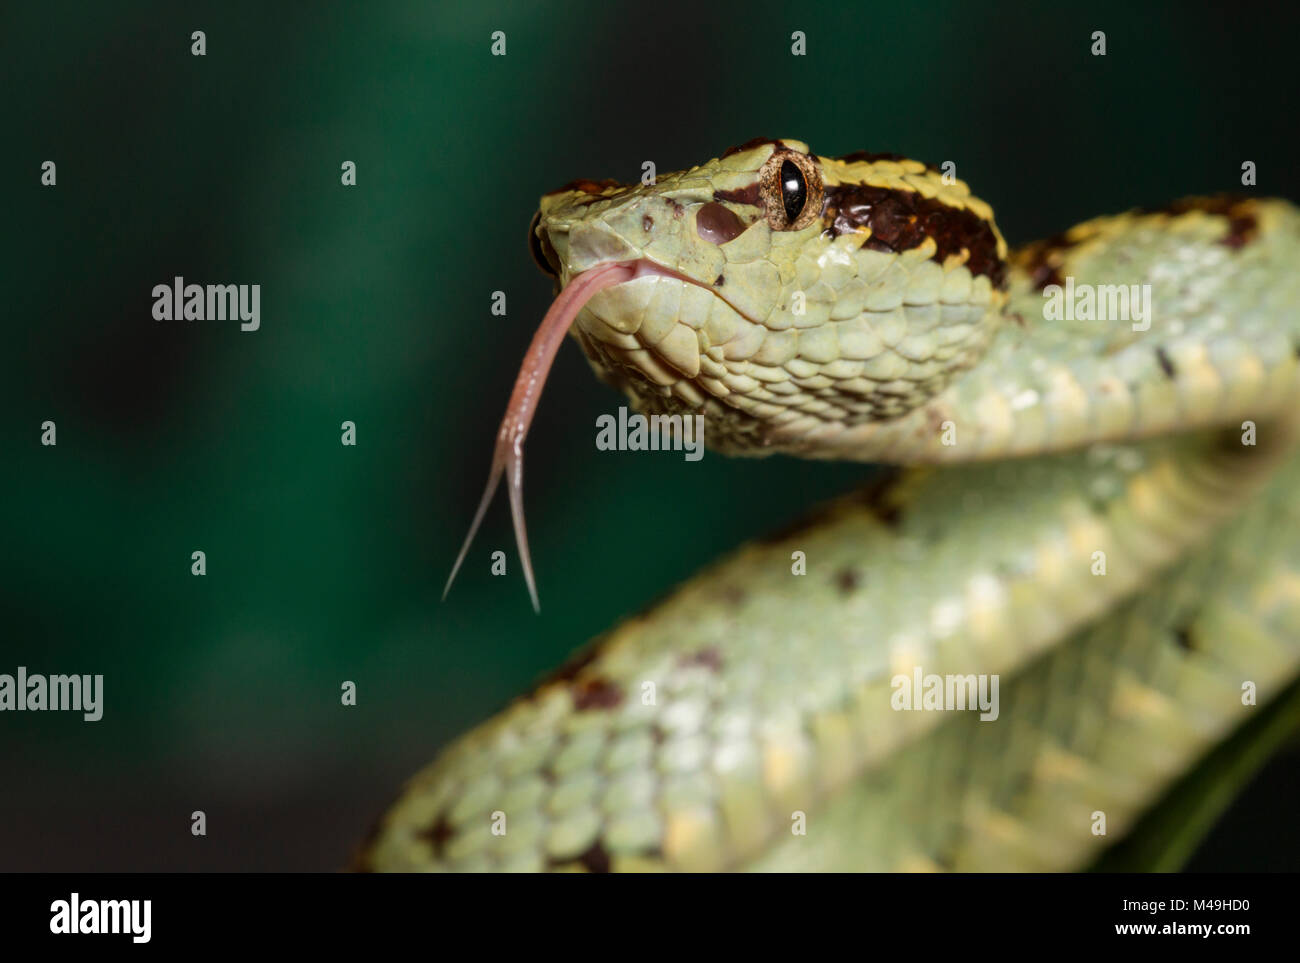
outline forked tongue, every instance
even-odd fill
[[[454,564],[443,593],[444,600],[464,560],[502,476],[506,477],[514,529],[524,574],[535,611],[541,611],[528,547],[522,500],[523,444],[548,374],[559,347],[581,308],[599,290],[632,279],[636,273],[635,265],[607,264],[587,270],[576,276],[558,295],[543,319],[526,353],[498,433],[487,484],[464,542]]]

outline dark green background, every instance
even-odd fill
[[[0,671],[104,673],[106,713],[95,725],[63,712],[0,716],[0,869],[327,869],[337,867],[401,783],[447,739],[487,715],[578,644],[733,546],[865,476],[862,466],[596,452],[593,419],[620,404],[569,343],[562,351],[528,443],[526,501],[544,611],[534,617],[517,568],[504,498],[497,501],[450,600],[438,595],[485,478],[494,433],[519,361],[551,291],[528,257],[524,235],[539,194],[577,176],[637,179],[646,159],[668,172],[758,135],[795,137],[830,155],[865,149],[958,163],[958,174],[994,206],[1012,243],[1051,233],[1088,216],[1238,186],[1242,160],[1258,163],[1260,193],[1296,196],[1295,18],[1181,4],[1135,12],[1129,3],[1000,8],[977,3],[509,4],[496,2],[6,4],[1,17],[4,339],[0,400],[5,536]],[[1196,866],[1295,866],[1296,755],[1272,767],[1201,852]],[[194,282],[262,284],[262,330],[243,334],[233,322],[154,322],[151,288],[179,274]],[[508,550],[511,575],[493,579],[486,559],[495,547]],[[40,447],[39,424],[58,422],[58,448]],[[358,682],[359,706],[339,706],[343,679]],[[189,835],[193,809],[207,811],[208,838]],[[41,161],[58,163],[57,188],[39,186]],[[508,33],[507,57],[489,56],[491,31]],[[358,447],[340,446],[341,421],[357,422]],[[192,30],[207,31],[207,57],[190,56]],[[1092,30],[1107,31],[1108,55],[1089,55]],[[190,552],[207,552],[207,577],[190,576]],[[358,164],[358,187],[339,185],[342,161]],[[489,314],[492,291],[508,293],[508,317]],[[808,34],[808,56],[789,55],[794,29]]]

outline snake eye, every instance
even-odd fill
[[[823,187],[820,171],[814,159],[807,155],[786,149],[777,149],[759,171],[759,191],[765,215],[771,228],[778,231],[800,230],[819,216],[822,207]]]
[[[788,222],[794,222],[802,211],[805,205],[807,193],[806,183],[800,170],[787,159],[781,164],[780,175],[783,206]]]

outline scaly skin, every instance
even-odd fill
[[[907,469],[828,508],[796,532],[746,546],[597,640],[580,660],[456,742],[411,783],[383,819],[359,864],[370,869],[1067,869],[1085,865],[1123,833],[1161,791],[1258,709],[1242,705],[1242,683],[1254,683],[1263,705],[1300,672],[1300,575],[1292,414],[1300,397],[1300,214],[1283,201],[1193,202],[1165,213],[1101,218],[1010,256],[1003,295],[997,264],[1005,251],[986,206],[915,162],[818,160],[827,188],[861,183],[924,194],[988,223],[984,254],[935,237],[894,252],[864,249],[865,229],[827,238],[833,207],[800,231],[770,230],[749,187],[774,148],[769,141],[642,189],[582,187],[543,199],[540,225],[563,282],[598,263],[649,258],[683,277],[647,276],[599,292],[579,315],[574,331],[599,369],[649,411],[703,411],[711,437],[729,451],[956,465]],[[996,673],[1002,681],[999,719],[980,723],[974,713],[894,711],[890,679],[920,666],[926,674]],[[1150,330],[1124,322],[1044,321],[1041,283],[1072,276],[1077,284],[1152,284]],[[729,208],[749,227],[728,245],[709,244],[694,225],[708,202]],[[822,313],[816,326],[790,310],[797,290]],[[1106,814],[1107,836],[1093,835],[1095,812]],[[805,558],[807,575],[791,574],[795,552]],[[803,813],[807,835],[791,834]]]

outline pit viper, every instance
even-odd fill
[[[750,543],[598,638],[529,694],[452,744],[405,788],[359,851],[358,868],[373,870],[1064,870],[1088,866],[1180,776],[1287,687],[1300,670],[1300,464],[1292,440],[1300,382],[1300,214],[1288,201],[1217,195],[1092,220],[1010,252],[989,209],[952,171],[886,153],[822,157],[797,140],[759,139],[649,184],[576,181],[542,198],[529,241],[558,293],[527,354],[498,437],[490,481],[470,532],[471,540],[498,480],[506,480],[528,587],[537,601],[522,514],[522,444],[552,356],[570,333],[601,375],[662,424],[702,414],[708,447],[726,454],[859,460],[893,467],[789,530]],[[995,711],[982,713],[959,697],[966,682],[998,680]]]

